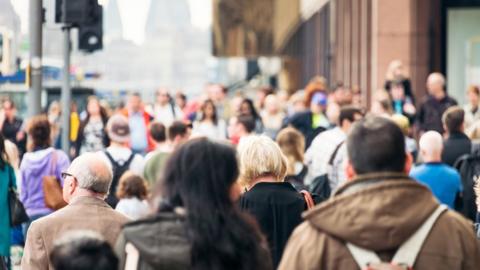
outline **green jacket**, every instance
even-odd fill
[[[9,186],[13,186],[16,190],[16,181],[15,174],[13,168],[9,164],[5,164],[5,166],[0,171],[0,256],[10,256],[10,237],[11,239],[10,230],[10,216],[8,202],[8,194]]]

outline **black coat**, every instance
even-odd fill
[[[418,124],[421,131],[426,131],[433,130],[438,132],[442,134],[444,132],[443,125],[441,119],[443,114],[448,108],[452,106],[457,105],[457,101],[451,97],[447,96],[441,100],[436,99],[431,96],[427,96],[421,105],[418,112],[417,117]]]
[[[274,183],[260,182],[248,191],[244,193],[240,200],[240,205],[241,209],[246,211],[253,215],[259,224],[262,231],[267,238],[271,252],[274,266],[276,268],[280,261],[286,243],[296,226],[302,222],[301,214],[307,207],[302,195],[296,191],[294,187],[289,182],[280,182]]]
[[[305,149],[309,149],[308,148],[315,137],[320,133],[326,130],[325,128],[321,127],[314,129],[312,126],[313,119],[312,113],[310,110],[303,112],[299,112],[290,117],[283,126],[284,127],[289,125],[295,128],[301,132],[305,138]]]
[[[442,161],[448,165],[453,166],[456,160],[460,157],[465,154],[470,154],[472,150],[472,144],[470,140],[464,133],[460,132],[457,132],[450,134],[448,138],[444,142],[444,147],[442,155]]]

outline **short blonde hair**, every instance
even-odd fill
[[[287,170],[287,160],[280,148],[272,139],[264,135],[259,136],[253,135],[242,138],[238,146],[240,169],[240,183],[245,186],[247,186],[256,178],[264,176],[272,176],[280,182],[283,181]]]

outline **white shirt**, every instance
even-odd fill
[[[210,139],[215,140],[225,140],[226,138],[226,125],[224,120],[220,118],[217,122],[217,125],[214,125],[213,123],[205,121],[201,122],[194,122],[192,134],[194,136],[204,136]]]
[[[327,173],[327,168],[328,162],[336,147],[342,142],[346,139],[346,135],[342,129],[336,126],[335,128],[325,131],[316,136],[307,150],[305,154],[305,163],[308,167],[308,173],[305,179],[305,184],[309,184],[314,178],[326,173]]]
[[[155,104],[154,108],[154,112],[155,120],[160,122],[166,126],[167,127],[171,125],[175,120],[181,120],[183,117],[183,113],[179,107],[175,105],[172,105],[169,103],[165,105]],[[175,115],[173,114],[173,110],[174,110],[175,111]]]
[[[127,161],[130,156],[132,152],[129,148],[125,147],[110,146],[106,150],[112,157],[116,162],[122,164]],[[131,171],[135,174],[142,176],[143,174],[144,164],[144,160],[142,156],[138,154],[135,154],[134,158],[130,164],[129,169]],[[110,163],[110,161],[104,152],[100,152],[107,162]]]
[[[120,200],[116,206],[115,210],[125,215],[131,219],[136,220],[145,216],[149,214],[150,212],[150,208],[146,200],[141,200],[135,197],[131,198],[125,198]]]

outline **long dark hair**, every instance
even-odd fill
[[[159,211],[170,211],[176,207],[185,207],[187,215],[187,229],[191,244],[191,261],[192,269],[200,270],[215,269],[262,269],[261,265],[265,263],[265,259],[260,256],[260,245],[262,238],[257,227],[244,216],[240,212],[230,197],[230,191],[238,176],[238,169],[235,151],[229,146],[213,142],[205,138],[199,138],[186,143],[174,152],[169,159],[160,185],[160,192],[163,199]]]
[[[2,133],[0,131],[0,170],[2,170],[4,169],[6,164],[8,164],[8,157],[6,152],[5,139]]]
[[[206,118],[206,113],[205,115],[206,107],[209,105],[213,107],[213,113],[212,120],[214,125],[217,125],[218,121],[217,111],[216,107],[214,103],[211,99],[207,99],[203,104],[201,108],[202,115],[200,121],[204,121]]]
[[[251,116],[256,120],[261,118],[256,109],[252,100],[248,98],[244,98],[241,104],[247,104],[251,113]]]

